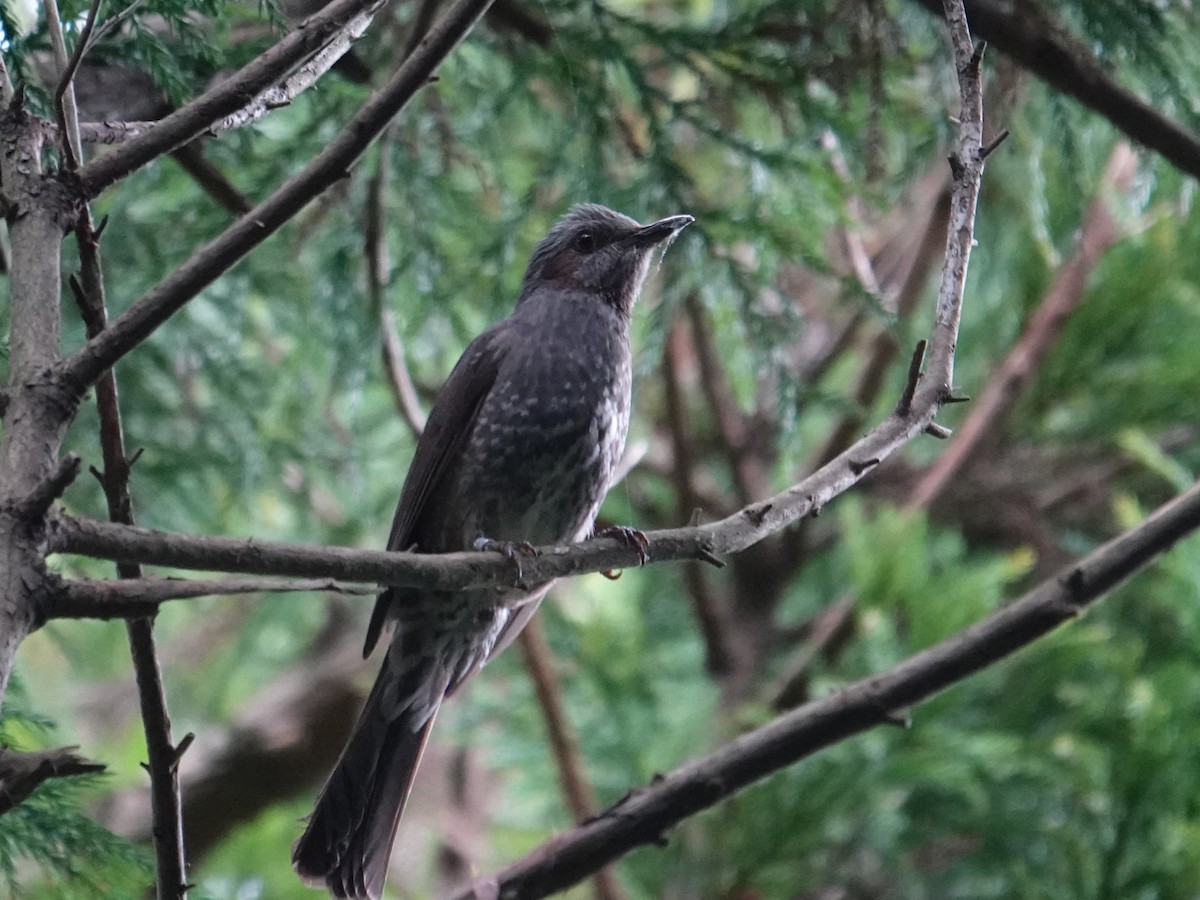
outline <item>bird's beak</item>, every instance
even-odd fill
[[[694,217],[686,214],[680,214],[662,219],[640,228],[629,234],[626,240],[638,247],[648,247],[656,245],[669,238],[673,238],[680,231],[694,221]]]

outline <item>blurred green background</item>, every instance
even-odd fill
[[[698,219],[656,266],[637,313],[635,409],[629,476],[610,493],[602,518],[647,529],[718,518],[805,475],[838,434],[852,439],[896,404],[913,343],[929,331],[957,91],[942,23],[912,1],[508,0],[492,11],[348,177],[201,295],[117,368],[129,447],[145,449],[131,480],[138,523],[163,529],[381,548],[415,439],[396,409],[379,347],[393,327],[425,408],[468,340],[511,308],[530,249],[570,204],[597,200],[644,220],[686,211]],[[956,368],[956,385],[978,398],[1095,229],[1097,198],[1111,236],[1086,263],[1073,310],[1006,414],[932,503],[903,507],[946,444],[923,437],[819,517],[711,571],[670,564],[559,584],[540,617],[588,778],[601,805],[790,706],[887,666],[978,619],[1192,483],[1200,461],[1200,226],[1195,181],[1141,150],[1118,176],[1122,139],[1112,125],[991,50],[985,60],[988,128],[1012,130],[985,173]],[[621,895],[631,898],[1192,898],[1200,896],[1200,541],[1191,539],[1079,621],[913,711],[911,728],[866,733],[796,765],[676,829],[667,845],[635,851],[614,868]],[[175,734],[197,733],[182,770],[197,899],[315,897],[291,875],[287,853],[375,662],[354,663],[370,600],[311,594],[181,601],[160,614],[158,633]],[[69,743],[110,765],[105,777],[48,785],[0,822],[0,892],[17,897],[138,897],[149,882],[143,740],[124,631],[120,623],[54,622],[25,642],[0,729],[18,748]],[[571,823],[523,657],[511,649],[444,709],[394,856],[389,897],[422,898],[499,867]],[[80,84],[111,74],[84,119],[155,116],[266,48],[298,8],[150,0],[92,52]],[[255,125],[194,148],[242,195],[257,201],[322,147],[396,65],[428,3],[386,7],[345,67]],[[1200,131],[1200,23],[1192,3],[1019,3],[1023,13],[1183,126]],[[231,221],[233,213],[176,160],[164,157],[106,193],[95,210],[109,217],[103,248],[109,304],[115,315]],[[5,59],[45,112],[46,26],[19,23],[19,4],[5,5]],[[365,259],[373,197],[387,255],[382,291],[371,291]],[[68,447],[99,466],[95,408],[85,404]],[[71,511],[104,516],[98,484],[82,477],[64,498]],[[62,557],[61,571],[107,577],[110,564]],[[67,296],[65,349],[79,346],[83,330]],[[696,609],[715,609],[716,632],[704,639]],[[940,417],[952,429],[973,412],[965,403]]]

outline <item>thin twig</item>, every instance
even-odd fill
[[[871,342],[866,359],[858,374],[851,398],[851,409],[842,416],[824,443],[814,454],[806,469],[812,471],[843,451],[863,425],[871,407],[877,399],[886,382],[886,376],[898,352],[898,344],[894,335],[888,330],[881,330]],[[939,195],[939,202],[932,204],[921,237],[914,251],[912,261],[896,293],[896,314],[902,320],[913,311],[936,264],[939,249],[946,241],[945,218],[949,211],[948,195],[944,205]]]
[[[57,0],[46,0],[45,7],[52,45],[60,73],[54,96],[55,112],[61,135],[61,145],[67,170],[76,170],[82,161],[82,150],[73,80],[89,44],[98,13],[101,0],[91,0],[84,26],[78,36],[72,55],[67,59],[65,48],[65,40]]]
[[[989,435],[993,435],[1062,333],[1070,315],[1085,298],[1088,280],[1108,249],[1121,238],[1122,231],[1110,207],[1113,192],[1120,195],[1128,192],[1137,169],[1137,156],[1129,145],[1121,143],[1114,148],[1104,172],[1096,197],[1085,216],[1075,253],[1061,268],[1043,300],[1028,321],[1023,332],[989,382],[944,454],[927,471],[913,490],[906,504],[907,509],[927,508],[947,487]]]
[[[186,900],[188,889],[186,877],[187,866],[177,760],[185,747],[173,745],[170,721],[154,637],[154,608],[148,608],[141,616],[127,619],[126,627],[147,749],[147,768],[151,784],[151,807],[156,865],[156,891],[158,900]],[[100,478],[111,521],[131,527],[134,523],[132,501],[129,490],[130,459],[126,452],[115,373],[110,369],[102,372],[95,385],[103,467]],[[98,230],[93,223],[89,207],[85,203],[74,229],[81,263],[79,280],[71,279],[72,289],[90,340],[103,333],[108,323]],[[141,566],[124,559],[115,566],[121,579],[140,580]]]
[[[459,0],[432,28],[426,39],[385,86],[372,96],[326,148],[257,207],[231,226],[133,304],[102,334],[90,341],[58,369],[69,388],[80,393],[198,293],[288,221],[313,198],[343,178],[350,167],[392,119],[429,80],[437,67],[473,26],[492,0]],[[320,15],[307,21],[311,24],[335,7],[341,8],[352,0],[337,0]],[[89,165],[99,165],[122,151],[117,150]]]
[[[425,426],[426,418],[405,360],[405,352],[394,316],[385,295],[391,276],[391,265],[387,247],[386,222],[386,204],[391,168],[389,131],[385,131],[377,144],[377,167],[369,186],[365,220],[364,239],[368,296],[379,323],[382,360],[397,411],[408,427],[414,439],[419,437]]]
[[[854,614],[856,603],[854,596],[847,594],[823,609],[812,618],[809,636],[782,668],[782,673],[765,692],[767,703],[771,708],[780,711],[793,708],[805,699],[814,663],[819,656],[827,657],[833,655],[831,647],[844,644],[847,634],[853,630]]]
[[[320,592],[350,595],[375,595],[379,589],[372,585],[346,585],[327,579],[293,580],[267,579],[194,579],[141,577],[112,580],[70,579],[59,583],[54,595],[45,603],[46,618],[123,619],[154,616],[163,602],[180,599],[262,593]]]
[[[846,197],[846,210],[851,221],[838,227],[838,232],[855,278],[861,289],[871,296],[885,311],[894,312],[896,290],[892,288],[885,297],[884,290],[875,272],[870,256],[863,243],[861,233],[864,228],[864,215],[860,198],[855,193]],[[829,154],[831,167],[844,185],[849,186],[854,182],[837,136],[830,127],[823,131],[820,139],[822,148]]]
[[[682,520],[692,515],[699,505],[695,483],[695,467],[682,390],[679,385],[684,333],[680,322],[672,328],[665,343],[662,369],[667,423],[672,447],[672,477],[678,518]],[[709,575],[698,561],[684,565],[684,581],[705,647],[705,668],[711,676],[719,677],[730,671],[732,664],[732,651],[727,633],[726,615],[712,586]]]
[[[253,202],[230,181],[222,171],[204,157],[202,141],[196,140],[171,152],[171,158],[192,178],[195,183],[219,205],[228,212],[235,216],[244,214],[253,208]]]
[[[737,502],[744,505],[752,499],[765,493],[768,483],[767,474],[755,451],[756,447],[770,448],[774,443],[765,435],[757,435],[754,441],[747,440],[748,418],[739,408],[720,359],[704,310],[694,293],[685,298],[683,305],[689,320],[700,378],[700,384],[719,434],[721,447],[726,455],[731,476],[737,491]]]

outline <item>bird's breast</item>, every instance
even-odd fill
[[[466,451],[459,488],[467,514],[462,523],[464,540],[468,543],[479,533],[498,540],[552,543],[578,538],[590,528],[624,448],[630,417],[631,367],[627,353],[589,354],[584,352],[548,353],[529,355],[524,362],[503,373],[482,407]]]

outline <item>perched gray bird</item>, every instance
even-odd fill
[[[432,553],[487,547],[514,553],[514,548],[578,540],[588,535],[623,450],[629,422],[631,389],[630,318],[656,246],[670,240],[694,218],[679,214],[645,226],[598,204],[574,207],[538,245],[529,263],[515,310],[469,344],[437,398],[408,471],[387,548]],[[436,712],[444,699],[520,633],[549,587],[548,583],[525,589],[439,592],[397,587],[381,592],[368,629],[364,655],[370,654],[387,623],[396,625],[384,663],[347,747],[320,795],[305,832],[293,849],[292,863],[303,880],[323,884],[337,898],[379,898],[397,826]]]

